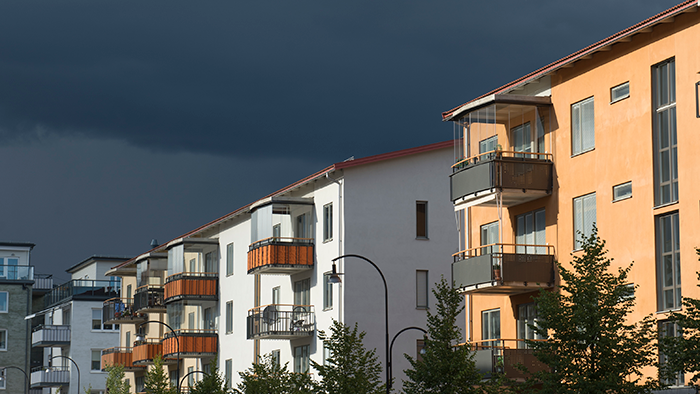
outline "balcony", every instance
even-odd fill
[[[553,185],[553,163],[551,154],[539,153],[508,152],[496,150],[465,159],[455,164],[451,176],[451,200],[457,205],[471,206],[478,205],[496,205],[498,201],[496,193],[501,192],[502,206],[510,207],[547,196],[551,194]]]
[[[118,365],[122,365],[126,371],[142,370],[145,366],[134,365],[132,356],[133,356],[131,347],[115,347],[102,350],[101,363],[101,368],[104,372],[107,366]]]
[[[32,336],[32,347],[61,347],[70,345],[71,337],[71,329],[69,325],[39,325],[33,329]]]
[[[254,308],[248,311],[247,324],[247,339],[295,339],[312,336],[315,329],[315,315],[313,306],[299,305],[289,305],[273,304]]]
[[[37,367],[31,370],[30,385],[32,388],[43,387],[53,387],[68,386],[70,382],[70,371],[68,367]]]
[[[127,298],[112,298],[103,302],[103,318],[105,324],[139,324],[147,320],[147,316],[145,314],[136,312],[133,303],[133,299]]]
[[[214,272],[185,272],[172,275],[166,279],[164,295],[164,302],[166,303],[182,300],[191,300],[214,301],[218,300],[218,273]]]
[[[53,289],[53,279],[52,274],[42,274],[36,273],[38,274],[34,274],[34,285],[32,286],[33,292],[47,291]]]
[[[87,300],[102,301],[119,296],[120,288],[120,282],[116,281],[102,280],[94,280],[80,279],[78,280],[72,280],[56,287],[44,296],[44,307],[46,308],[71,300]]]
[[[552,287],[554,283],[554,248],[550,245],[530,245],[502,244],[498,243],[479,247],[463,251],[453,255],[452,277],[458,289],[464,293],[480,293],[513,295],[537,290],[541,288]]]
[[[279,274],[290,275],[313,268],[314,261],[313,252],[314,244],[313,239],[303,238],[272,237],[255,242],[249,246],[248,259],[248,274],[258,273],[261,274]]]
[[[166,311],[164,300],[164,287],[161,285],[146,285],[138,288],[137,289],[134,296],[134,308],[136,312],[143,313],[161,313]]]
[[[34,280],[34,266],[18,265],[12,265],[0,264],[0,282],[9,281],[18,281],[29,282]]]
[[[524,340],[520,339],[512,340],[499,339],[497,340],[475,342],[475,355],[474,359],[477,369],[488,379],[493,373],[500,372],[504,373],[507,378],[522,382],[526,379],[533,373],[548,370],[548,366],[538,360],[535,356],[533,349],[528,349]],[[519,369],[520,364],[529,372],[525,372]]]
[[[145,340],[135,342],[132,351],[132,362],[134,366],[139,366],[152,365],[156,355],[163,355],[162,339],[147,339]],[[164,359],[162,360],[167,364],[175,363],[177,360],[170,358]]]
[[[172,358],[176,358],[178,353],[178,342],[179,344],[180,358],[189,357],[196,357],[215,356],[218,351],[218,336],[216,330],[202,329],[182,329],[175,332],[167,332],[163,341],[163,352],[165,357]]]

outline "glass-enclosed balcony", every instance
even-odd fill
[[[60,347],[69,345],[71,340],[71,329],[70,325],[39,325],[32,330],[32,347]]]
[[[164,302],[168,303],[180,300],[218,300],[218,240],[214,239],[185,238],[168,249],[168,276],[165,281]]]
[[[315,328],[315,315],[313,306],[305,305],[292,305],[272,304],[251,309],[248,313],[247,322],[247,339],[295,339],[306,337],[313,336]]]
[[[491,340],[478,341],[471,344],[475,350],[475,354],[474,361],[478,370],[483,374],[485,378],[489,378],[493,373],[504,373],[506,378],[518,381],[523,381],[528,378],[531,374],[542,371],[547,370],[548,366],[540,361],[535,357],[533,349],[528,349],[524,340],[520,339],[497,339]],[[528,372],[523,372],[522,367],[525,367]]]
[[[550,115],[551,101],[549,97],[502,95],[493,95],[474,103],[472,107],[463,109],[455,119],[455,163],[452,167],[451,184],[451,198],[455,205],[466,207],[477,205],[492,205],[513,206],[551,194],[553,186],[553,162],[551,138]]]
[[[168,332],[164,335],[163,344],[163,349],[164,357],[173,358],[177,357],[179,344],[180,358],[189,357],[202,357],[215,356],[218,351],[218,335],[216,330],[208,329],[181,329],[174,332]]]
[[[277,274],[290,275],[313,268],[314,261],[313,214],[313,200],[302,198],[276,198],[254,208],[251,217],[251,245],[249,246],[247,267],[249,274]]]
[[[134,295],[134,310],[141,313],[156,313],[165,312],[166,308],[165,309],[164,296],[165,290],[163,285],[147,285],[138,287]]]
[[[137,312],[133,303],[133,299],[129,298],[112,298],[103,302],[103,318],[105,324],[138,324],[147,320],[147,316],[143,313]]]
[[[133,365],[133,355],[131,347],[114,347],[106,349],[102,350],[101,363],[101,368],[104,372],[108,366],[118,365],[122,365],[126,371],[142,370],[145,366]]]
[[[34,267],[25,265],[4,264],[0,264],[0,281],[34,281]]]
[[[512,295],[536,290],[540,288],[552,287],[554,283],[554,248],[550,245],[525,245],[496,243],[466,250],[453,255],[452,276],[456,286],[462,293],[486,293]]]
[[[30,385],[32,388],[41,387],[54,387],[67,386],[70,382],[70,371],[68,367],[36,367],[32,369],[30,379]]]

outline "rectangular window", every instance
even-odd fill
[[[145,391],[145,377],[143,376],[137,376],[135,379],[135,391],[138,393],[140,393]]]
[[[428,215],[427,211],[428,201],[416,201],[416,238],[422,238],[424,239],[428,238]]]
[[[670,321],[662,321],[658,323],[658,329],[660,337],[673,337],[680,336],[681,333],[678,326],[676,322]],[[678,371],[673,378],[661,379],[661,383],[670,386],[685,386],[684,375],[683,371]],[[661,352],[659,354],[659,363],[663,365],[668,361],[668,357]]]
[[[218,272],[217,265],[218,252],[209,252],[205,254],[205,271],[203,272],[214,273]]]
[[[125,334],[125,343],[126,347],[132,347],[131,336],[131,332],[129,331],[128,330]]]
[[[8,334],[6,329],[0,329],[0,351],[6,351],[7,349]]]
[[[613,202],[633,197],[632,196],[632,183],[631,181],[619,185],[613,186]]]
[[[126,286],[126,297],[127,299],[131,299],[132,297],[132,285],[130,284]]]
[[[271,303],[275,305],[279,305],[280,303],[280,288],[279,286],[272,288],[272,301]]]
[[[681,304],[681,278],[680,255],[679,226],[679,215],[676,211],[675,213],[657,217],[656,222],[657,252],[657,288],[658,310],[661,311],[680,308]]]
[[[621,301],[634,298],[635,296],[635,287],[634,283],[630,283],[621,286],[623,291],[623,293],[621,297]]]
[[[91,353],[91,370],[94,371],[100,371],[101,369],[101,350],[92,350]]]
[[[492,309],[494,310],[482,311],[482,340],[500,339],[501,335],[500,330],[500,309]],[[497,346],[499,341],[491,341],[489,342],[484,342],[483,345],[486,346]]]
[[[234,271],[234,244],[230,242],[227,246],[226,251],[227,249],[226,256],[226,275],[228,276],[233,275]]]
[[[311,305],[310,300],[310,279],[306,279],[294,282],[294,305]]]
[[[653,111],[654,146],[655,201],[656,206],[667,204],[678,200],[678,179],[677,156],[675,79],[675,62],[673,58],[652,67]]]
[[[271,354],[273,365],[275,365],[277,369],[279,369],[281,365],[280,353],[280,349],[276,349],[272,351]]]
[[[102,310],[100,309],[92,309],[92,330],[101,330],[102,328]]]
[[[527,340],[544,339],[537,335],[532,326],[536,325],[537,316],[537,312],[535,303],[524,304],[518,305],[517,334],[517,339]],[[523,349],[528,347],[525,341],[518,341],[518,348]]]
[[[8,312],[8,308],[9,294],[7,291],[1,291],[0,294],[0,313],[6,313]]]
[[[629,82],[626,82],[611,88],[611,104],[621,100],[629,97],[630,93]]]
[[[194,375],[193,370],[194,372],[194,367],[188,367],[187,374],[188,372],[188,387],[192,388],[194,385]]]
[[[572,155],[576,155],[593,149],[595,144],[594,139],[594,98],[590,97],[572,105],[571,110],[572,149]]]
[[[232,378],[233,372],[232,363],[232,359],[228,359],[226,360],[225,361],[225,370],[226,388],[230,389],[231,387],[232,389]]]
[[[416,270],[416,308],[423,309],[427,309],[429,304],[428,297],[429,293],[428,270]]]
[[[521,125],[517,126],[512,129],[512,133],[513,149],[516,152],[532,152],[532,145],[531,130],[530,123],[528,122]],[[522,154],[515,154],[515,157],[527,157],[526,155]]]
[[[479,144],[479,153],[481,154],[491,152],[497,150],[498,146],[498,137],[499,136],[495,135],[493,136],[488,138],[480,141]]]
[[[499,252],[498,246],[496,245],[499,241],[499,222],[495,221],[481,226],[480,231],[480,241],[482,246],[489,245],[493,245],[485,248],[481,248],[481,255],[489,254]]]
[[[303,346],[299,346],[294,348],[294,373],[307,373],[309,370],[309,353],[310,347],[308,344]]]
[[[323,345],[323,365],[326,366],[332,365],[330,364],[332,363],[328,360],[331,358],[331,353],[328,342],[324,340]]]
[[[203,370],[204,374],[211,374],[211,372],[212,364],[210,363],[203,365]]]
[[[233,332],[233,303],[232,301],[228,301],[227,303],[226,301],[226,333],[229,334]]]
[[[175,387],[179,384],[178,377],[178,371],[176,370],[172,370],[170,371],[169,372],[170,382],[171,386]]]
[[[595,192],[590,194],[575,198],[573,201],[574,217],[574,230],[575,250],[578,250],[582,248],[584,240],[591,236],[594,225],[596,221],[596,196]]]
[[[331,203],[323,206],[323,238],[324,242],[332,240],[333,236],[333,204]]]
[[[415,357],[417,361],[422,361],[423,350],[425,347],[425,340],[423,339],[420,339],[416,340],[416,353]]]
[[[331,309],[333,308],[333,285],[330,281],[331,272],[324,273],[323,281],[324,279],[324,310]]]
[[[521,254],[546,254],[547,250],[546,246],[530,247],[523,245],[546,245],[546,220],[545,209],[540,209],[516,216],[516,245],[516,253]]]

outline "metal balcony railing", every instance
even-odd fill
[[[71,344],[70,343],[71,339],[71,329],[70,325],[39,325],[33,329],[32,336],[32,347],[51,347]]]
[[[547,365],[539,361],[535,355],[534,350],[528,347],[527,342],[537,342],[543,340],[507,339],[486,339],[468,344],[475,352],[474,360],[476,364],[477,369],[488,377],[492,374],[497,372],[504,373],[507,378],[519,381],[525,380],[530,374],[550,369]],[[519,366],[525,367],[528,372],[522,371]]]
[[[133,303],[133,299],[127,298],[112,298],[103,302],[103,318],[105,324],[126,324],[145,321],[147,317],[145,314],[136,312]]]
[[[32,369],[30,379],[31,383],[31,387],[54,387],[65,386],[70,383],[70,371],[68,367],[48,367],[43,366]]]
[[[134,307],[137,312],[154,312],[165,311],[164,296],[165,289],[163,285],[146,285],[138,287],[134,295]]]
[[[73,297],[82,297],[89,299],[101,300],[118,297],[120,290],[120,282],[105,280],[94,280],[81,279],[77,280],[72,280],[56,287],[44,296],[44,303],[45,307],[53,306]]]
[[[296,305],[272,304],[254,308],[248,311],[247,324],[247,339],[290,339],[308,336],[312,336],[315,329],[315,318],[314,307],[310,305]]]
[[[34,273],[34,285],[32,286],[33,290],[51,290],[53,287],[53,279],[52,274],[44,274]]]

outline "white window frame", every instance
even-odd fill
[[[629,81],[627,81],[611,88],[610,91],[610,104],[613,104],[622,100],[630,97],[630,85]],[[622,88],[627,88],[627,93],[619,96],[615,97],[615,92],[624,89]]]
[[[230,276],[234,274],[234,243],[229,243],[226,248],[227,252],[226,253],[226,276]]]
[[[422,270],[418,269],[420,270],[416,270],[416,309],[429,309],[429,270]]]
[[[233,332],[233,301],[227,301],[226,304],[226,334],[232,334]]]
[[[231,387],[232,389],[232,378],[233,372],[232,359],[226,359],[225,362],[225,370],[226,388],[230,389]]]
[[[632,184],[632,180],[624,183],[613,186],[613,202],[615,202],[627,199],[632,198],[633,194]],[[629,185],[629,194],[618,196],[618,192]]]
[[[9,309],[9,292],[5,291],[0,291],[0,297],[2,297],[4,293],[5,303],[5,308],[4,310],[0,309],[0,313],[8,313]]]
[[[323,302],[323,310],[329,310],[333,309],[333,285],[330,281],[330,277],[333,272],[326,272],[323,276],[324,293]]]
[[[571,152],[571,156],[575,156],[595,149],[595,110],[594,97],[592,96],[571,105]],[[582,114],[582,110],[590,108],[590,118],[588,123],[587,118],[588,112]],[[588,139],[590,139],[590,146],[583,144]],[[588,103],[593,106],[588,107]]]
[[[416,239],[429,239],[429,222],[428,217],[429,213],[428,206],[428,201],[416,201],[415,209],[416,219]],[[425,207],[421,213],[419,207]],[[423,216],[422,221],[422,227],[421,224],[421,215]]]
[[[5,340],[5,344],[4,348],[2,347],[0,347],[0,351],[7,351],[8,347],[8,344],[9,334],[7,329],[0,329],[0,333],[5,333],[4,334]],[[0,343],[2,343],[1,341]],[[3,334],[0,334],[1,335]]]
[[[323,206],[323,242],[332,241],[333,237],[333,203],[330,203]]]
[[[581,250],[583,246],[583,241],[592,235],[593,226],[597,221],[596,192],[573,198],[573,203],[574,229],[573,233],[574,239],[574,250]],[[586,219],[586,212],[592,209],[595,218],[591,221]]]
[[[102,350],[100,349],[91,349],[91,356],[90,367],[91,365],[90,371],[93,372],[101,372],[101,354]],[[98,368],[94,370],[94,365],[92,364],[96,361],[92,359],[96,353],[98,356]]]

